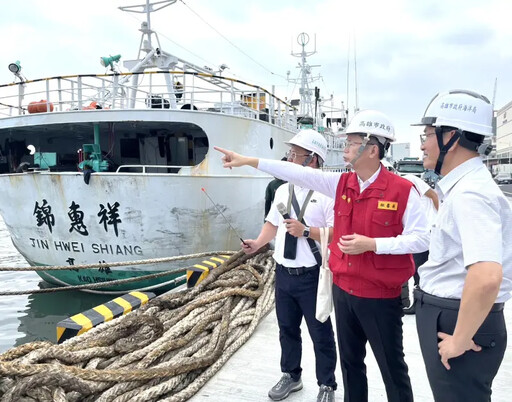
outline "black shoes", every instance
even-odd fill
[[[302,382],[300,378],[295,381],[289,373],[283,373],[282,377],[276,385],[269,391],[268,395],[271,400],[278,401],[284,399],[291,393],[300,390],[303,386]]]

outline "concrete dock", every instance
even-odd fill
[[[277,321],[274,310],[262,321],[249,341],[239,349],[225,365],[190,401],[195,402],[218,401],[228,402],[233,401],[271,401],[267,395],[268,391],[281,377],[279,362],[280,356]],[[415,315],[404,316],[404,340],[405,358],[408,366],[416,402],[432,402],[433,398],[427,379],[416,331]],[[312,344],[304,322],[302,327],[303,341],[303,389],[290,395],[286,400],[290,402],[315,402],[318,391],[314,370],[314,357]],[[493,385],[493,402],[510,402],[512,398],[512,342],[509,335],[509,342],[503,363]],[[368,346],[366,362],[368,372],[369,394],[369,402],[387,402],[384,384],[372,352]],[[338,388],[336,395],[336,402],[343,402],[343,388],[339,361],[336,373]],[[512,301],[505,308],[505,315],[509,334],[512,328]]]

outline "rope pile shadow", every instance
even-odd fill
[[[185,401],[195,394],[249,338],[262,318],[272,309],[274,301],[274,261],[269,250],[250,257],[240,251],[208,275],[197,287],[157,297],[141,308],[127,315],[101,325],[60,345],[55,345],[49,342],[34,342],[14,348],[0,355],[0,401],[103,401],[140,401],[163,401],[172,402]]]

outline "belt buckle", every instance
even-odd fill
[[[298,270],[299,269],[295,268],[286,267],[289,274],[289,275],[298,276],[299,274]]]

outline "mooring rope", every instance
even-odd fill
[[[19,291],[0,291],[0,296],[26,295],[31,294],[49,293],[62,292],[72,290],[85,290],[95,294],[94,289],[99,289],[103,287],[130,283],[159,278],[186,272],[194,267],[182,267],[146,275],[123,279],[102,282],[91,284],[73,285],[69,285],[47,273],[56,282],[60,282],[62,286],[40,289],[35,289]],[[73,269],[79,269],[99,267],[109,267],[129,265],[139,265],[168,262],[189,259],[201,258],[206,256],[215,255],[232,255],[236,253],[232,251],[214,251],[180,256],[124,262],[76,265],[72,266],[58,266],[38,267],[8,267],[4,268],[0,267],[0,271],[9,271],[11,270],[22,271],[35,270],[33,271],[52,270]],[[147,291],[156,288],[162,288],[169,285],[175,285],[179,282],[184,280],[183,275],[182,277],[142,288],[133,289],[139,291]],[[96,293],[107,295],[110,294],[114,295],[127,293],[125,291],[101,291]]]
[[[207,252],[170,257],[147,259],[143,260],[125,261],[105,263],[83,264],[79,265],[45,266],[10,267],[0,267],[0,271],[39,271],[62,270],[90,269],[93,268],[108,268],[131,265],[139,265],[156,264],[196,258],[201,258],[205,256],[216,255],[233,255],[234,251],[211,251]]]
[[[34,342],[14,348],[0,355],[0,401],[127,401],[185,401],[197,392],[250,336],[260,321],[272,308],[274,300],[274,263],[269,250],[250,257],[240,251],[220,266],[210,271],[209,275],[197,287],[163,295],[152,300],[146,305],[127,315],[101,325],[60,345],[54,345],[49,342]]]
[[[178,273],[184,272],[192,267],[183,268],[141,276],[131,278],[108,281],[92,284],[76,285],[62,286],[49,288],[25,290],[23,291],[1,291],[0,296],[25,295],[29,294],[52,293],[73,290],[90,290],[110,286],[136,282],[148,279],[153,279]],[[161,287],[183,281],[183,275],[182,277],[168,281],[164,283],[160,283],[151,287]],[[105,294],[116,294],[125,293],[128,291],[124,290],[125,291],[103,291],[98,293]],[[135,289],[139,291],[151,290],[148,288]]]

